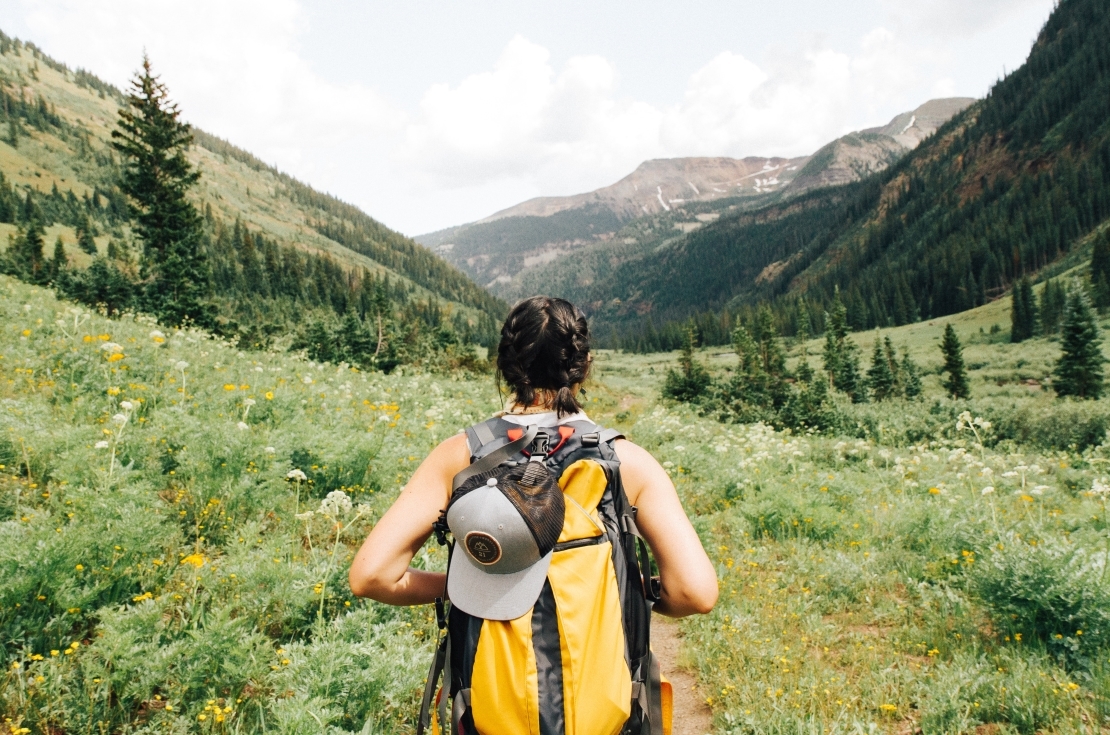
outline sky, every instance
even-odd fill
[[[934,97],[985,95],[994,81],[1021,65],[1056,0],[785,0],[589,1],[325,0],[0,0],[0,30],[37,44],[53,57],[124,87],[146,51],[189,122],[235,144],[314,187],[337,196],[405,234],[415,235],[475,220],[535,196],[574,194],[612,184],[647,159],[689,156],[801,156],[852,130],[880,125]]]

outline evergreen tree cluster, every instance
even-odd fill
[[[754,318],[751,329],[739,324],[734,328],[732,344],[739,359],[736,368],[725,379],[715,380],[696,358],[696,331],[692,323],[687,326],[685,343],[680,353],[678,369],[668,370],[662,393],[665,398],[694,404],[704,413],[714,415],[721,420],[749,423],[759,421],[782,428],[825,430],[840,427],[843,418],[833,398],[834,389],[839,390],[856,402],[866,400],[869,390],[876,400],[898,398],[914,399],[920,396],[922,387],[919,370],[906,351],[900,359],[890,339],[876,341],[876,355],[866,380],[859,375],[858,348],[847,336],[844,306],[840,305],[829,314],[824,373],[815,373],[805,351],[792,374],[787,368],[785,354],[771,308],[765,304]]]
[[[49,194],[27,187],[17,190],[0,173],[0,220],[20,226],[0,258],[0,271],[33,283],[54,286],[59,294],[112,313],[134,310],[153,312],[166,324],[196,323],[252,346],[265,346],[280,334],[294,334],[294,347],[306,349],[315,359],[338,360],[387,371],[401,362],[434,361],[439,355],[455,366],[477,366],[471,342],[489,344],[498,337],[495,315],[504,306],[484,293],[470,300],[491,307],[476,318],[453,312],[410,282],[373,271],[344,267],[325,254],[316,254],[277,242],[237,221],[225,224],[207,205],[202,216],[191,202],[191,190],[198,177],[183,153],[193,142],[193,131],[179,120],[178,110],[144,59],[112,139],[122,165],[112,185],[95,188],[80,198],[55,186]],[[7,108],[28,126],[54,125],[51,134],[72,137],[76,134],[49,107],[27,105],[8,94]],[[44,228],[57,222],[75,228],[77,249],[93,258],[87,268],[75,268],[60,236],[47,258]],[[415,256],[404,264],[421,268],[425,281],[435,286],[444,275]],[[99,252],[95,238],[104,231],[114,233],[105,252]],[[125,242],[123,225],[131,225],[132,242]],[[401,237],[382,228],[372,234]],[[112,159],[109,153],[99,155],[99,164]],[[34,118],[40,107],[47,115]]]
[[[792,303],[804,292],[813,313],[829,311],[837,289],[850,314],[852,330],[881,328],[958,313],[1002,296],[1023,278],[1060,259],[1110,215],[1110,129],[1105,124],[1110,103],[1110,6],[1104,0],[1062,0],[1042,31],[1024,67],[995,84],[988,97],[951,120],[914,151],[887,170],[856,183],[813,192],[753,211],[722,217],[661,251],[625,259],[570,297],[589,303],[621,303],[602,312],[629,343],[645,332],[643,303],[650,294],[652,328],[657,332],[699,310],[736,310],[739,304],[772,303],[778,324],[786,327]]]
[[[871,366],[867,373],[867,382],[872,400],[883,401],[898,397],[916,399],[922,394],[922,384],[919,370],[908,351],[904,349],[902,359],[898,359],[897,352],[889,336],[880,340],[877,331],[872,357]]]

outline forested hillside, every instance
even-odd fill
[[[387,346],[391,361],[411,359],[449,344],[488,343],[505,306],[431,251],[379,223],[357,208],[317,191],[215,136],[192,128],[193,142],[185,155],[200,177],[187,196],[203,219],[202,255],[206,261],[214,320],[210,327],[247,345],[266,345],[283,336],[317,356],[362,362],[368,351],[379,357]],[[30,44],[0,34],[0,236],[7,246],[3,270],[38,284],[52,283],[70,297],[114,311],[138,308],[130,285],[143,277],[142,245],[121,187],[122,155],[110,145],[125,95],[84,70],[73,71]]]
[[[570,284],[564,295],[589,304],[597,319],[634,342],[651,321],[652,329],[709,309],[741,313],[761,300],[773,300],[781,327],[789,334],[796,328],[802,300],[814,328],[839,287],[855,328],[869,328],[955,313],[1000,296],[1016,280],[1061,260],[1110,214],[1110,36],[1110,6],[1098,0],[1063,0],[1045,25],[1025,65],[996,84],[987,98],[964,111],[891,169],[836,191],[818,191],[789,206],[777,205],[720,220],[661,249],[617,262],[590,284]]]

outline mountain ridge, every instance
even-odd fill
[[[561,258],[589,246],[622,245],[616,235],[630,223],[645,218],[661,218],[684,233],[692,231],[728,211],[751,208],[820,187],[849,183],[886,168],[929,136],[944,121],[974,101],[968,97],[931,100],[909,112],[898,114],[888,124],[841,136],[807,157],[694,157],[648,160],[613,184],[589,192],[567,196],[534,198],[497,212],[475,222],[417,236],[416,240],[434,249],[498,295],[510,299],[528,295],[524,274],[533,269],[553,270]],[[623,234],[619,239],[627,240],[636,234]]]
[[[238,223],[299,250],[329,258],[355,278],[361,272],[388,278],[418,299],[454,304],[454,310],[486,321],[503,312],[505,305],[478,286],[462,272],[410,238],[389,229],[357,207],[320,192],[213,134],[192,126],[195,141],[186,155],[203,176],[191,196],[202,212],[207,209],[219,218]],[[0,87],[9,98],[50,111],[65,128],[28,128],[6,109],[0,111],[10,133],[0,144],[0,171],[18,191],[32,190],[45,197],[54,189],[63,196],[110,195],[118,175],[118,158],[108,143],[124,93],[84,69],[73,70],[45,54],[37,46],[0,33]],[[71,224],[58,229],[71,262],[84,265],[90,258],[75,247],[77,236]],[[102,255],[110,238],[101,234],[96,241]],[[127,226],[112,235],[124,240],[130,237]]]

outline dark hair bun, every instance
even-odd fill
[[[580,411],[581,407],[572,389],[585,381],[589,367],[589,332],[585,316],[567,300],[542,296],[536,296],[520,302],[513,307],[502,328],[497,358],[498,377],[506,382],[519,405],[532,405],[539,389],[555,392],[554,408],[560,417]]]

